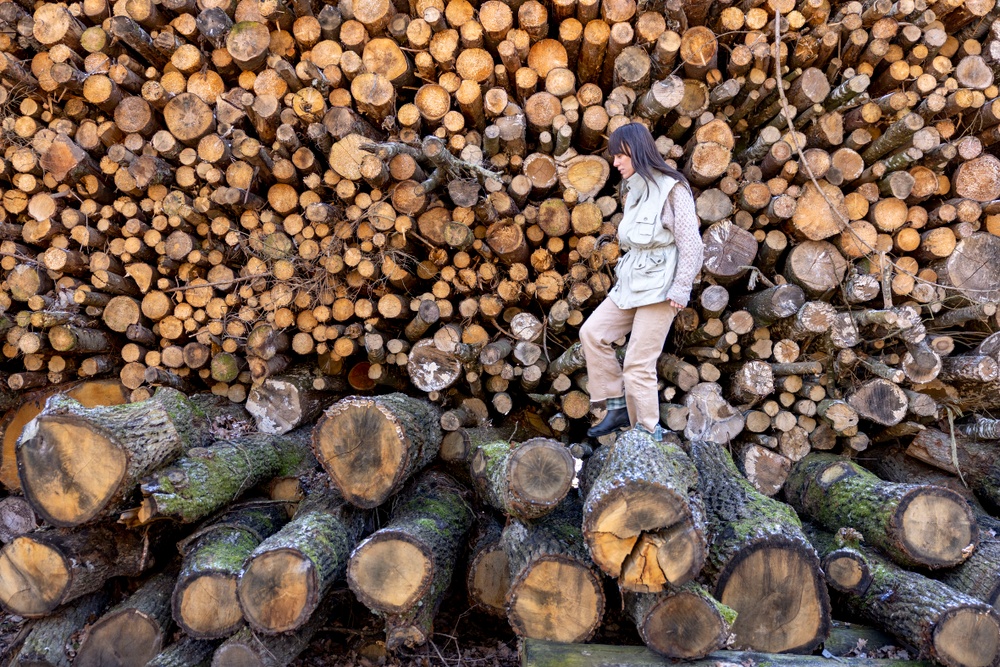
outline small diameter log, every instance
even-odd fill
[[[57,395],[50,399],[41,413],[26,427],[18,444],[17,458],[20,478],[25,495],[40,514],[50,523],[57,526],[75,526],[106,516],[137,484],[140,477],[169,462],[185,450],[205,444],[210,437],[209,418],[202,406],[190,400],[178,391],[163,387],[145,401],[117,406],[86,408],[79,402],[63,395]]]
[[[243,626],[244,622],[237,595],[237,584],[244,562],[263,540],[276,532],[288,520],[288,513],[283,503],[251,505],[232,510],[186,539],[179,546],[184,558],[171,598],[172,617],[188,636],[200,639],[219,639],[229,636]]]
[[[463,428],[446,433],[443,438],[438,456],[444,462],[462,465],[467,468],[467,462],[479,446],[500,440],[509,441],[513,434],[514,427],[495,428],[491,427],[479,427],[475,428]]]
[[[437,455],[441,442],[440,413],[434,404],[397,393],[376,397],[347,397],[328,408],[312,430],[312,446],[317,458],[347,501],[361,508],[374,508],[381,504],[410,477],[429,463]]]
[[[218,645],[216,641],[200,640],[189,637],[184,637],[163,650],[145,665],[148,667],[209,667],[212,661],[212,657]]]
[[[390,522],[363,541],[351,555],[347,573],[348,585],[362,603],[386,619],[386,646],[391,650],[404,646],[414,647],[425,643],[431,638],[433,618],[453,575],[459,550],[474,519],[464,497],[464,491],[451,477],[431,470],[418,478],[395,505]]]
[[[805,293],[800,286],[789,284],[785,284],[769,288],[756,293],[737,303],[739,307],[746,309],[753,316],[756,326],[765,327],[778,320],[790,317],[796,314],[806,301]]]
[[[940,487],[886,482],[851,461],[829,454],[813,453],[794,463],[785,486],[786,498],[793,507],[829,530],[850,527],[863,535],[867,543],[877,547],[901,565],[937,568],[954,566],[966,560],[978,543],[978,528],[971,510],[964,499],[953,491]]]
[[[306,624],[335,581],[343,575],[349,555],[360,535],[362,528],[362,517],[347,505],[337,493],[321,487],[318,481],[311,493],[300,505],[293,519],[280,530],[263,541],[247,559],[238,583],[237,593],[244,618],[254,631],[266,634],[291,632]]]
[[[852,594],[863,594],[872,582],[873,574],[867,560],[853,545],[846,543],[830,533],[811,525],[806,525],[803,530],[820,555],[828,586],[835,591]]]
[[[580,528],[582,507],[576,499],[568,498],[556,510],[536,522],[525,522],[511,518],[503,532],[501,543],[508,559],[511,575],[511,584],[506,598],[507,618],[517,636],[561,642],[583,642],[591,637],[599,625],[604,613],[605,597],[598,572],[587,554]]]
[[[294,632],[276,635],[262,635],[247,627],[242,628],[223,643],[216,650],[211,662],[211,667],[287,667],[309,644],[316,633],[323,629],[337,606],[335,600],[327,598],[318,608],[307,623]]]
[[[156,517],[171,517],[184,523],[198,521],[232,502],[247,490],[277,476],[289,476],[315,467],[315,460],[310,451],[308,429],[301,429],[282,436],[251,434],[189,450],[187,454],[143,480],[140,488],[144,496],[142,505],[135,519],[138,524],[146,523]]]
[[[699,472],[699,490],[705,502],[706,516],[711,536],[707,574],[715,584],[715,598],[738,613],[733,629],[737,645],[765,651],[807,652],[825,638],[830,628],[830,602],[816,553],[803,534],[798,518],[789,506],[761,495],[740,474],[723,446],[692,440],[690,454]],[[797,600],[797,605],[786,604],[789,599]]]
[[[696,493],[697,473],[689,458],[678,446],[670,443],[658,443],[641,431],[633,429],[622,434],[612,446],[601,448],[589,459],[582,484],[585,493],[583,533],[593,560],[606,574],[617,579],[621,588],[631,591],[657,593],[671,585],[679,586],[693,579],[701,570],[707,555],[704,519],[701,502]]]
[[[153,577],[127,599],[104,615],[90,627],[80,646],[73,664],[88,667],[126,667],[137,664],[144,664],[157,655],[169,637],[170,623],[170,597],[175,583],[176,571],[169,570]]]
[[[313,388],[314,375],[306,371],[298,372],[269,377],[251,389],[247,398],[246,408],[255,419],[260,432],[279,435],[287,433],[301,425],[312,421],[331,400],[330,387],[321,392]],[[347,385],[341,385],[341,392]],[[331,385],[336,382],[331,379]]]
[[[470,467],[474,480],[482,498],[491,506],[509,515],[524,519],[536,519],[554,509],[570,491],[575,474],[574,460],[566,447],[559,442],[546,438],[533,438],[517,445],[504,440],[480,444],[472,455]]]
[[[9,664],[13,667],[70,667],[73,663],[72,655],[67,654],[67,647],[72,646],[74,636],[78,636],[88,624],[94,621],[105,609],[110,598],[106,591],[101,591],[80,599],[56,613],[38,621],[32,626],[18,652]]]
[[[45,616],[62,604],[81,596],[101,589],[107,580],[116,576],[138,576],[150,565],[148,545],[144,543],[142,535],[107,525],[98,525],[70,533],[43,531],[17,537],[0,551],[0,605],[9,612],[26,617]]]
[[[466,583],[470,603],[490,615],[505,618],[506,614],[505,599],[510,581],[510,573],[508,560],[500,542],[503,526],[491,515],[483,514],[478,517],[478,525],[471,540]]]
[[[669,658],[687,660],[703,657],[726,646],[731,631],[731,627],[737,616],[735,611],[714,599],[706,588],[697,583],[691,582],[679,588],[671,587],[660,594],[646,593],[626,593],[624,597],[625,610],[634,622],[644,643],[655,652]]]
[[[855,546],[855,551],[863,556],[872,575],[871,583],[863,592],[842,594],[839,601],[849,613],[870,622],[909,645],[917,647],[922,657],[930,658],[948,667],[969,667],[973,665],[995,665],[1000,657],[1000,617],[992,607],[942,583],[901,568],[867,548]]]
[[[961,478],[975,494],[988,510],[995,511],[1000,507],[1000,462],[997,461],[994,443],[975,441],[956,432],[954,441],[950,434],[934,428],[923,429],[913,438],[906,451],[908,455],[953,475],[961,474]]]

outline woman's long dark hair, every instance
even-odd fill
[[[648,128],[640,123],[632,123],[621,126],[613,131],[608,140],[608,149],[611,155],[624,154],[631,158],[633,167],[638,174],[648,181],[653,181],[655,177],[654,171],[659,171],[684,184],[690,192],[691,187],[687,179],[681,172],[667,164],[657,150],[654,139]]]

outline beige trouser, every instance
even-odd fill
[[[588,385],[591,400],[595,402],[624,395],[631,424],[642,426],[653,434],[659,422],[656,365],[677,310],[666,302],[622,310],[610,298],[606,298],[584,323],[580,330],[581,346],[587,363]],[[611,344],[631,331],[623,367],[619,363]]]

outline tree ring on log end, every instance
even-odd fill
[[[940,618],[934,628],[933,642],[936,659],[949,667],[984,667],[995,664],[995,658],[1000,649],[1000,624],[995,610],[984,607],[980,608],[967,607],[951,610]]]
[[[736,647],[766,652],[795,652],[810,651],[829,631],[830,603],[824,582],[818,574],[819,564],[810,549],[801,543],[766,537],[753,546],[749,545],[724,567],[717,584],[716,599],[735,610],[738,615],[732,629]]]
[[[549,554],[538,559],[513,581],[507,596],[508,621],[519,636],[570,643],[586,641],[593,635],[603,615],[604,599],[601,583],[593,570],[574,560]]]
[[[644,642],[657,652],[670,658],[681,659],[703,656],[717,648],[720,634],[726,631],[725,623],[715,608],[705,603],[705,599],[697,595],[685,591],[665,598],[656,604],[647,614],[645,622],[639,628]]]
[[[237,596],[237,579],[217,572],[189,579],[184,586],[175,610],[177,615],[183,622],[185,631],[191,636],[202,639],[210,639],[227,637],[241,627],[243,619]],[[207,600],[212,600],[217,602],[210,606],[203,603]]]
[[[93,519],[113,497],[126,473],[128,462],[127,455],[92,424],[83,425],[59,418],[48,418],[27,426],[19,448],[19,471],[23,490],[39,513],[50,523],[63,527],[79,525]]]
[[[863,594],[871,583],[872,577],[870,571],[859,562],[858,556],[854,553],[837,551],[830,554],[823,560],[823,569],[827,576],[827,584],[836,590],[849,593]]]
[[[318,603],[318,585],[316,569],[311,560],[294,550],[285,548],[266,552],[254,558],[246,567],[239,581],[238,597],[243,614],[252,627],[271,633],[287,632],[299,628],[312,613]]]
[[[903,537],[903,548],[915,558],[931,567],[942,567],[956,565],[966,560],[978,538],[977,524],[966,501],[953,491],[938,487],[921,486],[910,493],[900,502],[897,512],[893,515],[893,523],[898,526],[898,534]]]
[[[433,558],[403,533],[389,533],[360,545],[352,555],[348,565],[347,578],[350,587],[367,606],[385,613],[403,613],[412,607],[427,591],[431,584],[434,573]]]
[[[461,362],[449,353],[443,352],[437,348],[432,340],[425,339],[416,343],[412,348],[408,357],[407,368],[412,384],[422,391],[428,392],[435,391],[440,391],[452,385],[464,371]]]
[[[499,545],[478,553],[470,566],[470,579],[468,583],[471,598],[487,606],[486,611],[492,614],[503,616],[506,614],[505,607],[505,597],[508,590],[510,579],[510,562],[505,552]]]
[[[46,615],[58,606],[70,582],[71,567],[63,555],[50,546],[25,536],[17,537],[0,552],[0,605],[12,613],[27,617],[36,617]]]
[[[512,494],[516,496],[519,501],[534,505],[554,506],[560,502],[570,490],[575,473],[573,458],[565,447],[547,438],[532,438],[518,447],[512,452],[509,464]]]
[[[123,667],[129,665],[143,664],[154,658],[162,648],[164,637],[160,625],[144,613],[136,609],[126,609],[119,613],[105,615],[92,626],[78,652],[73,664],[85,667]]]

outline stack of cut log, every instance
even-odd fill
[[[6,572],[44,574],[45,586],[28,594],[27,615],[46,614],[112,576],[137,576],[175,535],[163,527],[217,519],[183,541],[186,569],[171,574],[196,599],[242,594],[227,615],[190,601],[189,637],[243,636],[231,659],[239,665],[265,628],[319,628],[328,584],[344,569],[360,600],[386,617],[390,644],[420,643],[448,578],[440,569],[469,541],[484,569],[469,585],[502,607],[517,632],[577,640],[592,634],[605,603],[599,571],[636,594],[679,585],[672,603],[630,597],[636,615],[680,607],[722,638],[733,618],[714,603],[803,608],[806,620],[769,625],[764,613],[738,617],[732,631],[747,646],[773,651],[811,648],[822,638],[829,613],[814,550],[862,582],[905,578],[865,549],[871,545],[906,567],[953,568],[970,550],[1000,505],[1000,472],[991,453],[1000,405],[1000,191],[1000,8],[994,0],[774,0],[746,3],[613,0],[291,0],[89,0],[67,3],[0,0],[0,326],[3,363],[0,534],[10,552],[32,561]],[[745,488],[718,450],[685,446],[699,474],[643,450],[649,470],[627,472],[654,485],[630,502],[611,480],[617,458],[599,449],[582,474],[584,507],[571,507],[572,456],[589,456],[582,433],[604,410],[590,403],[577,329],[613,283],[620,210],[605,137],[629,121],[648,125],[662,154],[691,180],[706,247],[705,267],[659,361],[662,423],[690,443],[728,444]],[[218,514],[252,487],[292,504],[315,466],[299,435],[329,407],[313,434],[313,449],[337,494],[320,480],[288,529],[280,515]],[[395,504],[388,533],[366,537],[368,516],[435,459],[506,521],[504,530],[456,509],[464,492],[449,479],[420,476]],[[977,503],[974,521],[935,492],[897,498],[853,467],[813,472],[828,453],[857,458],[892,483],[943,486]],[[881,513],[826,513],[828,502],[814,495],[842,478],[871,485]],[[549,581],[576,582],[569,620],[535,593]],[[382,591],[384,555],[405,552],[411,586]],[[794,583],[773,593],[741,592],[745,566]],[[864,536],[812,537],[775,496],[832,532],[847,527]],[[429,535],[417,497],[452,508]],[[940,630],[945,645],[987,646],[957,630]],[[297,592],[278,604],[263,594],[278,578]],[[620,504],[656,507],[654,519],[625,517]],[[396,424],[369,448],[356,445],[382,422]],[[324,535],[322,551],[293,547],[303,535]],[[217,542],[241,544],[216,571]],[[693,491],[709,483],[732,507]],[[290,566],[309,573],[293,584],[281,579]],[[972,522],[945,539],[936,527]],[[184,400],[207,389],[223,402]],[[885,588],[862,608],[884,609]],[[940,621],[967,617],[943,604]],[[247,562],[244,557],[272,538],[279,541]],[[774,522],[743,529],[742,516]],[[742,552],[760,538],[764,556]],[[949,573],[948,586],[976,577]],[[344,562],[355,545],[362,563]]]

